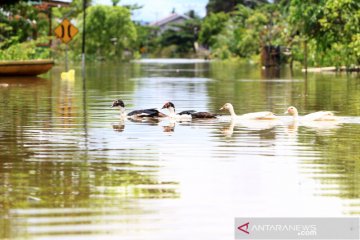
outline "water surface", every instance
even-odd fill
[[[81,75],[81,70],[75,65],[76,77],[74,81],[60,80],[61,66],[54,68],[50,74],[35,78],[0,78],[0,238],[69,239],[233,239],[234,217],[254,217],[307,216],[311,217],[360,215],[360,149],[360,80],[358,75],[310,74],[306,77],[299,71],[292,75],[285,68],[280,71],[265,71],[255,66],[230,64],[202,61],[171,60],[151,61],[123,64],[88,64],[85,79]],[[269,110],[281,115],[290,104],[296,106],[302,114],[324,109],[335,111],[341,118],[339,124],[308,124],[292,125],[289,117],[282,116],[280,123],[233,124],[227,119],[173,123],[167,120],[142,122],[120,121],[118,110],[110,108],[112,101],[118,97],[124,101],[128,110],[161,106],[169,100],[175,103],[177,111],[192,109],[215,112],[226,102],[232,102],[237,114]]]

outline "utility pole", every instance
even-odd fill
[[[86,0],[83,0],[83,24],[82,41],[82,64],[83,74],[85,71],[85,32],[86,32],[85,28],[86,24],[85,25],[86,13]]]
[[[307,74],[308,66],[308,49],[307,42],[307,38],[305,38],[304,45],[304,62],[305,74]]]

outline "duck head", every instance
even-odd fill
[[[175,110],[175,107],[173,103],[171,102],[167,102],[163,105],[162,109],[164,109],[167,108],[165,109],[174,108]]]
[[[292,116],[297,116],[298,114],[298,110],[295,108],[297,107],[291,106],[289,107],[288,108],[286,112],[285,110],[285,114],[288,114]]]
[[[232,118],[235,118],[236,117],[236,113],[235,112],[232,104],[230,103],[226,103],[219,109],[221,110],[225,110],[229,111],[230,115],[231,113]]]
[[[173,103],[171,102],[167,102],[163,105],[162,109],[166,109],[164,108],[168,109],[168,110],[170,113],[170,115],[175,114],[175,107]]]
[[[219,109],[222,110],[228,110],[233,109],[233,107],[231,103],[226,103]]]
[[[124,102],[122,100],[118,99],[114,101],[113,102],[111,107],[113,107],[111,108],[116,107],[125,108]]]

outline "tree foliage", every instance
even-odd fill
[[[0,30],[0,36],[3,40],[2,44],[4,48],[11,45],[11,44],[25,41],[32,37],[35,30],[35,25],[39,20],[38,15],[38,11],[23,1],[19,3],[6,6],[2,9],[0,9],[0,15],[1,23],[3,26]]]
[[[14,1],[12,2],[6,2],[0,6],[0,58],[10,60],[12,57],[18,60],[23,59],[23,60],[35,58],[42,58],[46,55],[49,56],[49,51],[43,51],[44,49],[37,48],[37,44],[44,43],[44,36],[48,36],[48,21],[45,13],[40,11],[24,1]],[[35,41],[39,38],[43,39],[40,41]],[[48,54],[41,54],[45,52]]]
[[[210,50],[212,57],[225,59],[234,57],[239,58],[254,59],[254,55],[258,57],[263,46],[280,46],[284,49],[291,49],[291,60],[303,62],[305,58],[304,45],[307,49],[307,59],[308,65],[321,66],[327,65],[346,66],[360,65],[360,2],[356,0],[276,0],[267,2],[266,0],[209,0],[207,7],[207,16],[203,19],[198,18],[194,11],[188,13],[190,19],[164,32],[159,37],[153,27],[132,22],[130,16],[132,11],[142,7],[136,5],[118,6],[119,0],[112,0],[113,6],[91,6],[91,0],[87,0],[86,33],[86,52],[88,56],[107,58],[121,57],[125,51],[135,53],[160,53],[162,48],[167,50],[167,56],[190,56],[194,51],[194,43],[198,42],[204,47]],[[0,50],[9,48],[14,45],[46,35],[49,27],[46,15],[29,4],[25,1],[8,1],[4,0],[0,6]],[[53,16],[57,19],[62,19],[66,17],[73,21],[82,33],[82,0],[73,0],[69,8],[53,8]],[[77,57],[81,50],[81,34],[78,34],[69,46]],[[64,46],[59,44],[58,49]]]
[[[247,7],[251,8],[255,8],[267,2],[266,0],[217,0],[209,0],[209,1],[206,7],[207,12],[207,16],[208,15],[212,13],[226,12],[224,13],[230,12],[235,10],[236,6],[240,4]]]
[[[249,58],[254,55],[259,54],[261,47],[266,45],[281,44],[284,42],[282,34],[280,34],[284,26],[275,24],[281,20],[281,13],[271,5],[264,5],[255,9],[250,8],[241,4],[230,14],[221,13],[208,15],[203,22],[200,34],[200,39],[202,43],[207,45],[212,49],[213,57],[225,58],[234,57]]]
[[[359,46],[360,20],[360,2],[352,0],[345,0],[309,1],[305,2],[298,0],[293,0],[290,2],[289,15],[289,22],[294,36],[299,36],[305,40],[310,42],[310,49],[315,53],[310,60],[315,65],[321,65],[334,64],[339,66],[342,65],[360,64]]]
[[[156,35],[157,30],[156,27],[145,25],[138,23],[137,22],[136,27],[137,36],[136,43],[136,47],[135,51],[137,50],[141,54],[147,54],[153,52],[157,49],[158,45],[157,38],[157,33]]]
[[[4,50],[0,51],[0,60],[19,60],[40,59],[45,59],[49,58],[50,54],[50,50],[49,48],[45,48],[37,47],[37,45],[42,44],[46,44],[44,43],[48,42],[48,38],[44,37],[36,40],[13,44],[9,47]]]
[[[296,0],[279,0],[267,4],[262,1],[249,6],[249,1],[224,1],[210,0],[208,6],[208,14],[202,23],[199,39],[203,44],[211,49],[213,57],[227,58],[232,57],[248,58],[259,54],[261,47],[271,45],[280,46],[284,49],[291,49],[292,59],[303,62],[305,52],[304,47],[306,43],[308,55],[307,61],[309,65],[325,65],[348,66],[360,64],[360,2],[355,0],[312,0],[308,1]]]
[[[87,9],[86,22],[86,53],[93,56],[102,57],[108,56],[113,57],[121,57],[125,49],[131,49],[135,46],[135,42],[137,38],[137,34],[135,25],[130,18],[130,11],[126,8],[119,6],[110,6],[98,5],[96,6],[92,6]],[[82,26],[82,15],[79,18],[79,26]]]
[[[226,24],[230,17],[229,15],[223,12],[219,12],[221,13],[212,13],[205,18],[202,22],[201,25],[201,29],[199,35],[199,40],[203,45],[207,47],[212,46],[215,44],[217,35],[223,30]]]
[[[199,32],[201,22],[199,16],[198,18],[193,11],[189,11],[188,15],[193,17],[186,20],[183,23],[173,24],[173,27],[166,30],[160,35],[158,41],[161,47],[170,47],[172,48],[171,52],[172,56],[176,56],[179,57],[184,56],[188,54],[194,53],[195,51],[194,43],[198,40],[198,30]]]
[[[84,2],[82,1],[86,1],[86,7],[92,6],[91,5],[91,0],[72,0],[69,7],[52,8],[53,16],[60,19],[64,18],[73,19],[78,18],[76,17],[83,13],[83,6]]]

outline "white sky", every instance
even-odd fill
[[[144,7],[139,10],[133,12],[132,20],[138,20],[150,22],[158,20],[163,18],[170,14],[174,7],[177,13],[182,14],[190,10],[194,10],[199,16],[204,17],[206,13],[205,7],[209,0],[121,0],[119,5],[137,4]],[[113,1],[109,0],[93,0],[93,4],[102,4],[111,5]]]

